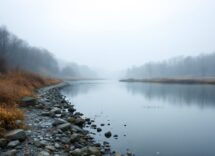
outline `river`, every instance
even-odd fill
[[[166,156],[215,156],[215,86],[211,85],[161,84],[139,83],[129,83],[114,81],[102,80],[94,81],[77,81],[69,82],[72,84],[61,91],[70,101],[78,111],[83,113],[85,117],[89,117],[95,120],[95,122],[100,128],[100,124],[104,123],[105,125],[100,133],[96,133],[95,137],[97,142],[101,142],[106,141],[110,142],[112,149],[121,153],[126,153],[128,150],[132,152],[137,156],[155,156],[159,155]],[[113,135],[118,134],[118,140],[112,137],[108,139],[104,137],[104,132],[111,131]],[[94,129],[86,128],[92,132],[96,132]]]

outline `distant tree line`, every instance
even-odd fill
[[[8,31],[6,27],[2,26],[0,28],[0,72],[4,72],[11,69],[15,69],[18,68],[37,73],[55,76],[65,77],[63,76],[72,77],[81,77],[96,76],[96,74],[87,67],[82,67],[76,64],[69,64],[61,68],[60,69],[59,64],[57,60],[48,50],[41,48],[31,46],[25,41],[24,41]]]
[[[126,73],[126,77],[129,78],[158,78],[179,77],[206,77],[215,76],[215,53],[210,53],[212,54],[202,54],[198,56],[194,57],[178,57],[170,59],[166,61],[160,62],[150,62],[138,67],[133,67],[128,69]]]

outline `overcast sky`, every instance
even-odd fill
[[[150,61],[158,61],[176,56],[187,55],[197,55],[201,53],[210,53],[215,51],[215,0],[0,0],[0,25],[6,25],[8,30],[14,33],[21,38],[27,41],[32,45],[45,48],[52,52],[56,57],[67,61],[71,61],[88,65],[91,67],[101,68],[111,70],[121,70],[133,65],[140,65]]]

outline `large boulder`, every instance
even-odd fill
[[[12,140],[17,140],[24,141],[26,138],[26,134],[24,130],[20,129],[14,129],[16,130],[9,131],[5,136],[7,139]]]
[[[31,97],[24,97],[21,101],[21,106],[35,106],[37,104],[36,99],[37,98]]]

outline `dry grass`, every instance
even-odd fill
[[[59,80],[53,79],[41,76],[27,72],[16,70],[17,71],[12,71],[2,75],[0,75],[0,135],[2,135],[6,129],[7,130],[17,128],[19,128],[15,123],[16,120],[23,120],[24,118],[24,112],[19,109],[18,107],[20,100],[21,99],[26,96],[34,96],[34,91],[39,88],[43,86],[51,85],[52,84],[58,83],[61,81]]]
[[[0,102],[14,105],[13,104],[18,102],[22,97],[27,96],[33,96],[34,94],[35,89],[40,88],[40,87],[56,83],[60,82],[58,81],[60,80],[52,79],[44,77],[34,74],[18,70],[16,70],[0,76]]]
[[[12,107],[8,107],[0,106],[0,120],[1,118],[0,123],[0,136],[2,136],[6,130],[8,130],[16,128],[24,128],[21,126],[25,126],[23,125],[18,125],[16,124],[16,120],[24,120],[24,113],[23,111],[19,109],[14,106]]]

